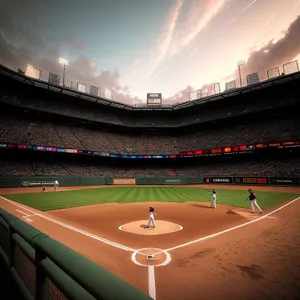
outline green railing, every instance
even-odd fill
[[[95,264],[81,255],[49,237],[35,228],[17,218],[4,210],[0,208],[0,271],[1,275],[0,290],[0,298],[7,300],[12,299],[25,300],[93,300],[97,299],[110,300],[127,299],[134,300],[150,300],[150,297],[103,268]]]

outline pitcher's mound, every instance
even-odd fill
[[[141,221],[136,221],[125,224],[119,227],[119,230],[132,233],[134,234],[147,235],[159,235],[171,233],[179,231],[183,229],[182,226],[179,225],[175,223],[160,220],[156,220],[156,228],[152,228],[152,224],[149,229],[147,227],[148,221],[146,220],[139,220]]]

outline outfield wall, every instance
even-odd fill
[[[262,176],[258,177],[254,176],[250,177],[244,176],[224,176],[192,177],[150,177],[128,178],[118,178],[94,176],[78,176],[36,177],[0,177],[0,188],[10,188],[28,186],[24,183],[35,183],[31,186],[39,186],[42,188],[43,185],[48,183],[52,183],[58,179],[60,187],[73,186],[85,186],[118,185],[176,185],[209,184],[258,185],[270,185],[293,186],[300,186],[300,177],[272,177]]]
[[[293,186],[299,186],[300,184],[300,177],[283,177],[253,176],[247,176],[229,177],[223,176],[217,177],[204,177],[202,181],[206,184],[220,184],[253,185],[260,185]]]
[[[71,186],[91,186],[111,184],[112,179],[108,177],[92,176],[29,176],[27,177],[0,177],[0,188],[7,188],[22,187],[22,186],[26,187],[26,183],[31,182],[40,183],[40,186],[43,186],[44,183],[51,182],[58,180],[60,186],[64,187]]]
[[[43,233],[0,208],[0,294],[4,299],[33,300],[44,300],[48,299],[55,300],[67,299],[72,300],[93,300],[97,299],[106,300],[130,300],[134,299],[141,300],[150,300],[150,297],[113,274],[60,243],[52,239]]]

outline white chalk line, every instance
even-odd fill
[[[35,212],[21,205],[1,196],[0,197],[4,200],[16,206],[35,214],[40,217],[74,231],[102,242],[109,245],[129,252],[138,253],[139,251],[123,245],[113,242],[89,233],[72,226],[66,224],[62,222],[58,221],[46,216],[39,213],[35,213]],[[162,253],[167,253],[171,251],[191,245],[214,237],[243,227],[259,221],[264,219],[269,216],[270,216],[284,208],[299,200],[299,197],[295,199],[278,208],[271,212],[266,214],[261,217],[256,219],[234,227],[228,229],[196,240],[191,241],[187,243],[183,244],[155,253],[155,255]],[[154,270],[154,266],[148,266],[148,275],[149,295],[155,300],[156,298],[155,273]],[[145,255],[141,253],[140,254]]]
[[[24,213],[24,212],[17,209],[15,210],[22,214],[26,216],[24,217],[30,216],[26,213]]]
[[[168,265],[171,261],[171,255],[166,251],[159,248],[147,247],[149,248],[145,248],[139,249],[132,253],[132,254],[131,258],[134,264],[144,267],[149,267],[149,265],[143,264],[137,261],[137,257],[136,259],[137,254],[143,255],[146,256],[146,254],[141,251],[143,251],[148,249],[159,250],[158,254],[159,253],[164,253],[166,257],[164,262],[161,263],[156,265],[151,265],[154,267],[159,267]]]
[[[156,291],[155,274],[155,270],[154,266],[148,266],[148,282],[149,296],[155,300],[156,300]]]
[[[118,227],[119,230],[122,231],[135,234],[142,235],[160,235],[171,233],[174,233],[183,230],[183,227],[181,225],[174,223],[172,223],[179,227],[178,228],[177,230],[176,230],[164,233],[160,233],[160,232],[148,234],[147,232],[143,233],[138,233],[131,231],[125,230],[124,231],[123,226],[129,225],[131,223],[126,223],[128,224],[124,224]],[[145,227],[144,229],[147,231],[153,231],[156,229],[154,228],[149,228]],[[143,220],[139,222],[143,222],[147,223],[149,221],[145,221]]]
[[[165,266],[169,264],[171,261],[171,255],[167,252],[164,250],[156,248],[148,247],[150,248],[146,248],[140,249],[138,250],[133,253],[132,254],[131,258],[134,264],[144,267],[148,267],[148,282],[149,296],[155,300],[156,300],[156,291],[155,272],[155,267]],[[138,262],[136,256],[139,252],[143,255],[147,255],[146,254],[141,252],[147,249],[159,250],[164,253],[166,257],[164,262],[161,263],[156,265],[149,265],[143,264]]]
[[[33,214],[56,224],[74,231],[81,234],[99,241],[119,249],[124,250],[128,252],[134,252],[137,250],[106,239],[95,235],[88,232],[67,224],[63,222],[59,221],[47,216],[40,213],[36,213],[36,212],[23,206],[24,205],[19,204],[1,196],[0,197],[0,198],[20,208]],[[28,216],[30,215],[26,213]]]
[[[35,212],[21,205],[1,196],[0,197],[4,200],[16,206],[26,210],[52,222],[62,226],[70,229],[74,231],[95,239],[112,246],[126,251],[133,252],[139,251],[126,246],[116,243],[89,233],[72,226],[43,215]],[[214,237],[243,227],[259,221],[264,219],[270,216],[284,208],[299,200],[300,198],[299,196],[298,198],[294,199],[280,207],[271,212],[264,215],[259,218],[250,221],[242,224],[222,231],[208,236],[203,237],[199,239],[195,240],[164,250],[168,252],[174,250],[200,242]],[[162,253],[163,251],[158,252],[154,254],[156,255]]]
[[[35,214],[30,215],[22,216],[22,218],[28,218],[33,217],[38,215]]]
[[[180,245],[167,249],[163,250],[169,252],[181,248],[209,239],[223,234],[229,232],[246,226],[260,221],[270,216],[286,207],[299,200],[300,200],[300,197],[294,199],[280,207],[262,216],[261,217],[250,221],[234,227],[224,230],[214,234],[197,239]],[[159,252],[154,254],[156,255],[162,253],[162,251]]]

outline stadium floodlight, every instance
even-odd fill
[[[219,82],[214,82],[214,93],[217,94],[221,93],[220,84]]]
[[[40,80],[41,76],[41,70],[36,68],[33,66],[29,64],[27,64],[26,67],[25,71],[25,75],[32,78]]]
[[[241,89],[242,87],[242,79],[241,70],[241,66],[245,65],[246,63],[245,59],[240,59],[239,61],[238,59],[237,65],[239,69],[240,86]]]
[[[298,72],[299,71],[299,67],[298,62],[297,60],[290,62],[283,65],[283,73],[286,75]]]
[[[67,60],[63,58],[59,58],[59,62],[63,67],[63,86],[65,86],[65,71],[67,65],[68,67],[68,62]]]

